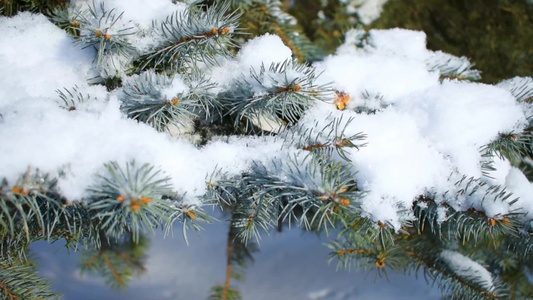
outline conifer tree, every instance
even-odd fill
[[[390,208],[392,217],[382,218],[372,214],[368,207],[372,191],[358,176],[360,164],[356,153],[373,143],[365,131],[353,131],[358,119],[386,114],[389,108],[402,105],[377,92],[364,90],[357,94],[341,89],[342,84],[324,82],[320,69],[312,62],[321,60],[334,49],[324,46],[338,37],[347,53],[358,51],[369,55],[380,50],[380,32],[354,29],[358,22],[346,16],[340,4],[327,7],[328,16],[340,14],[344,21],[334,25],[318,19],[308,27],[322,29],[312,38],[289,12],[296,12],[276,0],[174,1],[176,10],[146,26],[104,1],[80,2],[12,0],[0,2],[4,18],[16,18],[16,12],[28,10],[44,14],[54,25],[66,31],[75,46],[92,54],[92,75],[83,86],[65,86],[57,91],[55,104],[71,115],[98,109],[100,104],[119,105],[123,117],[147,125],[142,128],[156,137],[164,136],[187,142],[187,149],[202,149],[216,142],[229,144],[242,136],[259,148],[276,145],[279,154],[269,156],[267,160],[253,159],[250,167],[234,172],[212,165],[205,177],[203,189],[179,190],[160,164],[164,161],[172,165],[171,156],[151,161],[150,153],[143,154],[144,161],[111,159],[94,171],[90,186],[72,200],[61,180],[68,176],[69,165],[51,174],[28,162],[16,180],[2,173],[0,189],[0,299],[54,299],[58,297],[37,274],[27,255],[29,244],[40,240],[64,242],[67,248],[75,250],[86,248],[81,264],[85,270],[111,278],[114,286],[125,286],[133,274],[142,272],[146,236],[159,228],[168,233],[180,222],[186,241],[188,230],[198,230],[201,223],[213,221],[204,207],[219,206],[231,212],[226,283],[213,288],[209,299],[241,299],[240,293],[231,284],[231,279],[240,277],[261,236],[285,223],[306,230],[339,235],[328,243],[333,261],[343,268],[371,268],[384,275],[390,270],[402,272],[421,271],[440,286],[444,295],[451,299],[522,299],[533,297],[528,275],[532,267],[533,247],[531,218],[508,187],[494,183],[491,178],[503,161],[523,176],[532,179],[531,158],[533,154],[530,104],[533,96],[533,78],[517,77],[489,87],[513,98],[517,107],[530,114],[516,131],[500,132],[479,148],[474,165],[482,171],[476,178],[455,164],[446,178],[447,189],[429,186],[409,201],[396,201]],[[480,79],[480,74],[466,58],[435,52],[420,67],[440,81],[439,86],[480,87],[472,82]],[[282,61],[244,64],[246,44],[281,40],[293,56]],[[0,126],[13,115],[9,107],[0,106]],[[332,111],[313,119],[317,104]],[[432,147],[444,153],[445,160],[454,161],[436,142]],[[223,70],[237,68],[230,77]]]

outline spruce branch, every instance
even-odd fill
[[[165,21],[160,24],[154,24],[154,29],[160,37],[156,44],[146,53],[141,56],[137,62],[137,70],[143,70],[150,68],[160,69],[171,68],[178,70],[189,64],[193,64],[197,61],[201,61],[209,64],[215,64],[215,56],[219,55],[226,56],[230,55],[227,47],[233,45],[231,37],[238,28],[237,22],[240,15],[236,13],[229,13],[230,5],[221,1],[204,10],[200,8],[191,7],[187,10],[183,12],[177,12],[169,16]]]
[[[40,13],[47,14],[51,10],[55,9],[55,8],[64,6],[68,0],[5,0],[0,2],[0,14],[4,16],[10,17],[15,15],[19,12],[26,11],[33,13]]]
[[[280,136],[286,143],[289,147],[292,146],[307,151],[330,157],[335,153],[341,158],[349,162],[351,161],[348,156],[346,149],[354,148],[358,150],[367,144],[363,142],[367,136],[361,132],[350,135],[346,135],[346,130],[354,118],[344,121],[342,117],[332,119],[330,115],[326,120],[330,119],[331,121],[325,125],[320,125],[318,121],[312,126],[298,124],[291,128],[291,130],[282,132]]]
[[[330,160],[324,156],[302,155],[292,158],[286,165],[280,161],[274,161],[268,164],[256,163],[251,172],[244,174],[240,177],[214,184],[209,182],[212,186],[209,193],[213,193],[210,199],[231,205],[235,214],[234,226],[240,229],[239,236],[246,242],[253,238],[260,240],[260,230],[267,231],[276,226],[279,221],[297,222],[306,228],[318,231],[334,227],[336,222],[340,221],[341,215],[352,215],[358,211],[358,200],[362,197],[362,193],[357,189],[350,168],[340,163]]]
[[[79,109],[83,104],[92,100],[91,95],[87,93],[83,93],[81,88],[75,86],[70,89],[65,88],[62,90],[56,90],[61,101],[59,103],[60,107],[66,110],[71,111],[79,110]]]
[[[359,114],[375,114],[391,105],[391,104],[386,102],[384,96],[378,93],[372,93],[366,90],[359,94],[361,95],[358,98],[358,104],[353,104],[354,100],[351,94],[343,91],[335,91],[336,95],[335,99],[333,103],[338,110],[343,111],[349,109],[354,111]]]
[[[173,78],[162,74],[157,74],[151,70],[124,79],[122,91],[118,96],[122,103],[121,108],[130,118],[150,124],[159,131],[169,130],[169,125],[180,126],[191,122],[198,117],[209,123],[222,117],[222,108],[213,91],[216,85],[209,80],[205,75],[197,73],[186,74],[182,76],[175,74]]]
[[[112,77],[122,72],[131,62],[137,55],[135,48],[129,43],[128,36],[136,33],[135,26],[130,22],[125,22],[122,20],[123,12],[119,13],[115,9],[107,10],[102,1],[98,7],[93,1],[93,5],[89,7],[88,12],[84,13],[79,21],[80,33],[77,39],[78,43],[82,44],[84,48],[93,47],[97,52],[95,59],[97,68],[102,71],[102,77]]]
[[[19,262],[15,263],[8,262],[2,259],[0,262],[0,299],[5,300],[32,299],[44,299],[49,300],[61,298],[61,295],[50,292],[50,284],[37,274],[35,267],[29,264],[24,264]]]
[[[16,234],[23,233],[28,242],[30,239],[30,235],[35,231],[44,231],[48,225],[47,221],[47,213],[51,206],[61,206],[62,203],[50,196],[55,192],[53,190],[56,184],[56,180],[50,179],[47,174],[42,174],[38,169],[33,173],[30,167],[27,172],[20,177],[14,186],[10,187],[4,178],[0,192],[0,227],[0,232],[3,238],[15,236]]]
[[[136,30],[134,23],[123,19],[123,14],[94,3],[86,13],[73,6],[51,12],[48,17],[61,28],[70,32],[80,44],[96,50],[95,62],[108,86],[117,87],[124,78],[120,98],[123,110],[130,118],[148,123],[161,132],[172,125],[194,122],[195,130],[210,126],[211,134],[256,133],[258,128],[267,132],[263,123],[274,123],[283,129],[276,133],[292,157],[257,162],[244,173],[230,176],[216,171],[206,180],[207,192],[201,199],[205,203],[186,201],[186,196],[173,191],[168,178],[158,169],[148,164],[110,162],[89,191],[86,201],[67,202],[56,187],[57,179],[29,170],[15,183],[4,180],[0,186],[0,297],[14,298],[52,297],[26,266],[16,264],[24,259],[29,245],[36,240],[65,241],[68,249],[76,249],[82,243],[91,248],[82,262],[84,267],[113,280],[115,285],[124,286],[133,279],[132,274],[143,271],[143,252],[128,253],[129,247],[145,247],[144,234],[161,226],[168,235],[175,221],[181,222],[186,242],[188,229],[201,230],[200,222],[209,222],[212,218],[201,208],[204,203],[216,204],[232,213],[228,243],[226,284],[213,288],[211,299],[241,299],[240,292],[231,286],[231,280],[244,277],[243,270],[250,259],[254,239],[259,241],[262,231],[268,232],[285,221],[298,223],[307,230],[319,231],[340,230],[340,238],[329,245],[340,266],[373,267],[382,275],[388,269],[423,269],[429,278],[438,279],[444,291],[450,292],[453,299],[499,299],[507,296],[507,287],[499,281],[512,282],[516,278],[524,283],[533,253],[532,227],[524,221],[527,216],[514,206],[518,199],[503,187],[489,184],[488,180],[452,174],[449,181],[456,184],[447,192],[437,194],[429,191],[415,200],[412,211],[398,204],[403,228],[395,228],[391,222],[372,220],[360,207],[364,194],[355,181],[357,177],[349,155],[364,145],[365,134],[347,129],[353,119],[331,118],[313,128],[301,121],[307,110],[318,101],[331,101],[339,111],[349,109],[358,113],[375,114],[389,105],[382,95],[365,92],[357,96],[338,90],[336,97],[329,85],[319,86],[315,69],[304,62],[314,58],[317,53],[293,17],[284,12],[279,0],[230,0],[202,6],[191,5],[189,9],[171,15],[161,23],[154,22],[149,35],[158,37],[148,51],[139,54],[130,41]],[[227,57],[233,57],[234,36],[240,32],[239,23],[254,33],[275,32],[293,52],[295,59],[262,67],[238,78],[227,88],[215,96],[216,86],[208,77],[208,68]],[[531,154],[531,127],[521,132],[501,132],[497,138],[481,149],[481,166],[485,176],[490,176],[495,156],[507,159],[524,170]],[[428,70],[439,72],[442,80],[479,80],[480,74],[465,57],[456,57],[437,52],[426,62]],[[499,87],[508,90],[526,111],[533,100],[533,80],[527,77],[502,82]],[[75,111],[94,99],[76,87],[58,91],[61,108]],[[372,50],[372,34],[360,30],[353,46]],[[475,268],[458,269],[456,258]],[[38,1],[21,0],[32,10]],[[491,213],[492,205],[509,213]],[[138,73],[128,78],[123,74],[133,64],[128,71]],[[359,97],[363,105],[355,105],[352,96]],[[36,282],[37,288],[27,287],[30,281]],[[510,286],[511,298],[515,296],[515,288]]]
[[[91,220],[96,223],[97,230],[102,230],[107,237],[118,239],[125,234],[131,234],[134,242],[144,233],[151,232],[158,227],[162,227],[167,235],[172,232],[172,224],[176,221],[181,221],[185,240],[187,243],[187,229],[200,230],[199,222],[211,222],[210,218],[201,207],[187,204],[182,197],[173,192],[169,183],[169,178],[164,176],[162,172],[149,164],[138,165],[135,161],[130,161],[123,167],[116,162],[105,163],[106,172],[99,175],[99,182],[89,189],[90,195],[88,199],[88,209],[91,214]]]
[[[346,270],[359,269],[371,269],[376,270],[378,275],[387,275],[385,270],[390,269],[396,271],[401,271],[405,269],[406,255],[404,251],[398,246],[383,248],[380,243],[377,243],[366,236],[355,235],[348,238],[344,237],[339,240],[333,240],[325,245],[331,249],[329,263],[337,258],[337,269],[341,268]]]
[[[496,139],[487,145],[481,148],[481,152],[483,156],[490,157],[495,155],[501,159],[506,158],[512,163],[516,164],[522,161],[526,157],[530,156],[533,152],[533,136],[531,130],[527,130],[521,133],[510,132],[508,133],[500,133],[497,139]]]
[[[119,97],[122,103],[121,108],[130,118],[149,124],[159,131],[168,130],[167,125],[172,124],[179,125],[191,120],[195,115],[195,110],[198,104],[191,98],[185,86],[179,86],[185,84],[177,74],[174,79],[162,74],[157,74],[152,71],[147,71],[137,75],[124,79],[123,84],[122,92]]]
[[[180,221],[182,224],[182,234],[185,241],[188,245],[188,237],[187,232],[191,229],[197,231],[203,230],[199,222],[207,223],[211,223],[213,219],[203,208],[197,205],[192,205],[184,203],[183,199],[175,194],[172,196],[164,196],[165,205],[167,205],[169,211],[168,216],[168,220],[165,225],[165,235],[172,235],[172,224],[176,221]]]
[[[294,61],[287,60],[282,63],[273,63],[267,69],[263,64],[258,71],[251,68],[250,79],[243,76],[235,81],[228,91],[222,93],[220,97],[228,108],[230,114],[235,116],[235,127],[241,121],[245,121],[246,128],[252,128],[255,122],[259,127],[267,120],[271,120],[275,123],[286,125],[296,123],[307,109],[316,101],[325,101],[331,93],[329,86],[319,85],[315,83],[317,75],[314,67],[306,64],[300,64]]]
[[[221,119],[223,116],[223,105],[217,97],[214,91],[218,85],[201,72],[193,72],[183,75],[185,82],[190,90],[186,98],[195,104],[193,112],[205,123],[211,123]]]
[[[93,218],[99,221],[99,226],[107,236],[118,238],[130,231],[135,242],[143,232],[152,231],[164,221],[169,221],[169,210],[174,210],[166,204],[162,196],[172,194],[167,177],[162,177],[162,172],[147,164],[139,165],[133,161],[126,164],[124,168],[114,161],[105,165],[107,172],[99,176],[99,183],[89,190],[90,194],[89,201],[89,210],[94,214]]]
[[[307,229],[322,230],[334,227],[339,215],[346,211],[355,211],[358,207],[358,202],[362,195],[353,181],[353,174],[349,168],[341,163],[330,160],[326,157],[301,156],[292,158],[287,164],[274,163],[268,166],[257,163],[252,172],[243,176],[242,181],[244,185],[241,193],[245,200],[253,203],[253,211],[244,214],[240,224],[245,224],[244,229],[252,232],[246,236],[257,236],[258,232],[254,226],[258,221],[264,229],[275,225],[271,220],[295,220]],[[270,216],[270,220],[263,218],[262,212]]]
[[[55,7],[48,11],[46,14],[50,21],[60,28],[64,30],[70,34],[76,37],[80,35],[80,21],[82,20],[84,12],[76,5],[67,5]]]
[[[265,196],[260,198],[252,196],[241,200],[234,209],[235,218],[232,222],[233,227],[237,228],[238,232],[237,236],[246,244],[253,238],[259,241],[261,235],[259,229],[263,230],[264,232],[268,232],[277,225],[277,216],[279,215],[276,203],[274,198]]]
[[[409,252],[410,256],[415,259],[411,267],[416,273],[422,268],[427,279],[435,281],[444,293],[448,293],[452,299],[489,299],[493,300],[500,299],[505,299],[507,292],[507,286],[496,278],[491,276],[490,282],[473,269],[465,265],[466,270],[458,270],[456,265],[440,253],[448,253],[446,252],[436,252],[418,251],[414,250]],[[470,259],[460,254],[455,254],[462,256],[464,261]]]
[[[89,214],[84,204],[78,202],[74,203],[66,203],[55,189],[57,179],[41,174],[38,170],[33,172],[29,169],[17,182],[14,186],[10,187],[5,179],[0,192],[0,204],[1,216],[0,221],[1,231],[0,255],[9,262],[17,259],[22,261],[26,259],[26,251],[30,243],[39,240],[55,241],[62,240],[66,241],[66,247],[76,250],[79,240],[95,238],[94,229],[91,224]]]
[[[475,69],[474,68],[475,64],[473,64],[465,57],[457,57],[440,51],[436,51],[426,62],[427,66],[430,71],[437,71],[440,73],[440,77],[441,81],[445,79],[453,80],[468,81],[477,81],[481,79],[481,72]]]
[[[533,77],[515,77],[501,82],[496,86],[503,88],[507,90],[520,102],[530,103],[533,102]]]
[[[463,244],[470,243],[476,243],[486,241],[494,241],[503,236],[510,237],[517,236],[520,222],[518,213],[512,213],[490,217],[486,215],[483,211],[472,208],[465,211],[458,211],[445,202],[438,204],[432,198],[426,197],[421,197],[413,204],[416,220],[413,225],[419,233],[424,233],[427,227],[432,233],[437,235],[442,239],[459,239]],[[494,191],[497,195],[499,192]]]
[[[223,210],[225,206],[230,207],[237,203],[237,199],[239,198],[239,192],[241,188],[238,184],[239,180],[241,182],[239,178],[232,178],[228,177],[227,173],[223,173],[220,169],[216,168],[213,172],[206,177],[206,183],[207,191],[204,197],[204,201],[209,204],[214,205],[219,205]]]

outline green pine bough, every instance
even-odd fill
[[[451,190],[444,192],[428,190],[413,200],[411,207],[398,202],[396,211],[411,211],[412,215],[398,226],[393,221],[373,219],[363,208],[368,191],[357,178],[350,153],[368,145],[365,132],[351,133],[346,129],[355,119],[333,116],[311,128],[301,121],[312,106],[319,102],[332,104],[338,111],[353,111],[362,115],[376,115],[391,105],[382,94],[363,92],[358,106],[351,106],[351,95],[319,80],[320,73],[311,62],[324,56],[329,50],[319,47],[325,43],[318,37],[309,38],[280,1],[271,0],[195,1],[183,11],[170,14],[164,21],[154,21],[151,28],[140,36],[151,36],[155,42],[144,48],[137,48],[130,37],[138,34],[136,25],[125,18],[123,12],[93,3],[87,10],[58,1],[0,1],[3,14],[14,15],[16,11],[28,10],[45,14],[53,23],[70,34],[80,47],[95,50],[94,64],[98,74],[90,84],[103,85],[111,92],[116,91],[122,113],[129,118],[149,125],[158,131],[181,136],[191,135],[199,148],[216,137],[252,136],[269,139],[292,151],[287,157],[274,158],[267,163],[258,161],[247,171],[237,175],[214,169],[205,179],[205,192],[192,201],[172,188],[171,179],[159,168],[149,163],[109,161],[80,201],[68,201],[56,184],[59,179],[30,166],[16,181],[1,180],[0,189],[0,299],[54,299],[60,296],[51,292],[47,282],[38,276],[27,255],[29,244],[40,240],[64,242],[68,249],[86,248],[82,260],[83,271],[99,273],[117,287],[125,287],[134,275],[142,273],[147,242],[145,236],[158,228],[169,234],[176,222],[181,223],[186,240],[188,230],[199,230],[202,223],[213,221],[204,208],[208,206],[220,206],[231,213],[228,238],[228,272],[225,284],[214,287],[209,299],[241,299],[240,292],[231,285],[231,279],[240,280],[261,235],[288,223],[297,225],[305,230],[339,234],[326,245],[332,250],[330,259],[343,268],[370,268],[385,276],[387,271],[422,272],[437,283],[449,299],[521,299],[533,297],[533,289],[528,279],[533,255],[532,229],[515,203],[518,198],[503,187],[490,184],[485,179],[455,173],[450,175]],[[232,59],[246,41],[268,32],[278,35],[294,57],[278,63],[253,68],[223,89],[209,76],[207,71],[220,66],[222,59]],[[483,174],[490,177],[496,158],[508,160],[531,180],[533,175],[530,165],[533,138],[530,125],[521,131],[504,132],[480,149]],[[466,59],[442,55],[426,64],[428,69],[439,74],[439,80],[475,81],[481,76]],[[77,87],[58,90],[57,104],[68,111],[82,110],[96,98]],[[533,80],[524,78],[501,83],[520,103],[530,103],[533,96]],[[455,204],[477,198],[510,206],[508,213],[492,215],[475,205],[465,209]],[[362,32],[355,41],[358,48],[373,47],[369,32]],[[188,126],[188,132],[176,130]],[[333,37],[322,31],[329,41]]]

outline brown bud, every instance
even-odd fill
[[[386,264],[385,262],[385,258],[381,258],[377,260],[376,263],[375,263],[378,268],[384,268]]]
[[[185,212],[188,217],[192,219],[197,219],[197,216],[195,212],[191,210],[189,210]]]
[[[338,148],[347,147],[353,147],[354,145],[349,139],[341,138],[342,139],[337,139],[334,141],[334,145]]]
[[[136,198],[133,198],[131,201],[130,208],[135,212],[139,211],[141,208],[141,203],[140,199]]]
[[[12,188],[12,192],[16,194],[28,195],[30,193],[27,190],[22,187],[20,187],[16,186]]]
[[[339,204],[343,205],[344,206],[349,206],[351,203],[349,199],[345,198],[340,198],[339,200]]]
[[[230,28],[226,27],[221,30],[221,34],[228,34],[230,32]]]
[[[137,202],[133,203],[130,206],[131,210],[134,212],[136,212],[140,210],[141,209],[141,205]]]
[[[337,98],[335,101],[335,105],[338,110],[345,110],[347,104],[350,102],[351,98],[350,94],[343,92],[338,92],[337,94]]]

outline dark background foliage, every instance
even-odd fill
[[[391,0],[385,4],[379,19],[364,28],[388,29],[397,27],[424,31],[427,35],[428,48],[470,58],[482,72],[482,82],[494,83],[513,76],[531,76],[533,72],[533,2],[523,0]],[[329,0],[327,6],[322,6],[320,0],[295,0],[289,12],[297,17],[308,36],[320,46],[332,52],[340,43],[342,33],[357,23],[357,16],[347,14],[341,2],[337,0]],[[326,19],[317,18],[317,14],[322,9]]]
[[[427,35],[428,48],[435,50],[441,50],[459,56],[468,56],[482,72],[483,81],[493,83],[512,76],[531,76],[533,72],[533,4],[524,0],[390,0],[385,6],[381,16],[372,26],[376,28],[386,28],[399,27],[425,31]]]

